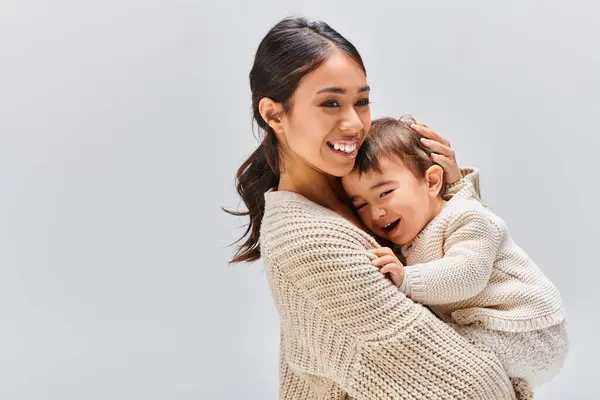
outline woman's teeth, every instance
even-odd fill
[[[333,143],[333,148],[336,150],[342,151],[346,153],[351,153],[356,149],[357,145],[356,143],[351,144],[347,144]]]

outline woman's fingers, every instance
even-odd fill
[[[413,121],[414,124],[427,128],[428,126],[428,125],[421,121],[415,121],[417,120]]]
[[[429,139],[421,138],[421,143],[428,148],[433,152],[438,154],[443,155],[451,159],[455,159],[455,152],[452,148],[437,141]]]
[[[432,153],[431,156],[432,160],[441,166],[444,170],[452,165],[452,162],[448,157],[434,153]]]
[[[431,150],[431,159],[442,167],[445,173],[445,183],[452,184],[462,177],[460,169],[456,160],[455,152],[452,148],[450,142],[431,129],[427,127],[423,123],[419,122],[411,125],[411,128],[425,137],[421,139],[421,144]]]
[[[432,153],[431,155],[431,159],[443,168],[445,173],[444,175],[444,179],[447,184],[452,184],[459,180],[462,177],[460,169],[457,165],[455,160],[443,155]]]
[[[411,124],[411,128],[425,137],[431,140],[437,141],[438,142],[448,147],[451,147],[450,142],[438,134],[433,130],[432,129],[425,126],[416,124]]]

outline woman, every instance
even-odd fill
[[[370,128],[369,92],[364,65],[355,47],[325,23],[296,18],[284,20],[274,26],[259,45],[250,75],[254,118],[266,134],[262,144],[238,170],[237,188],[248,209],[250,219],[246,239],[232,262],[264,260],[270,285],[281,320],[280,396],[284,399],[511,399],[516,397],[509,379],[494,354],[465,340],[424,308],[407,298],[371,264],[367,249],[380,246],[359,222],[345,195],[338,178],[351,171],[357,151]],[[450,183],[461,177],[448,143],[424,126],[414,128],[434,140],[428,143],[437,154],[435,159],[446,169]]]

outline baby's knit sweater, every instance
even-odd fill
[[[475,191],[471,184],[467,183],[449,201],[443,209],[411,243],[401,247],[401,251],[406,260],[405,275],[407,288],[405,292],[416,302],[427,305],[445,321],[463,325],[478,323],[489,329],[510,332],[525,332],[550,327],[563,321],[565,317],[559,292],[527,254],[511,240],[506,223],[473,198]]]
[[[492,352],[469,342],[423,307],[409,299],[371,264],[366,248],[380,247],[372,237],[337,214],[295,193],[276,191],[265,194],[266,205],[261,227],[260,245],[269,283],[281,321],[280,398],[285,400],[396,399],[515,399],[515,394],[499,360]]]

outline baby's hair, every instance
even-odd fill
[[[368,136],[360,148],[355,161],[354,170],[360,175],[372,171],[381,172],[380,162],[384,158],[399,158],[411,171],[418,178],[424,178],[427,170],[432,166],[437,164],[431,158],[431,151],[420,143],[420,139],[424,137],[411,129],[410,125],[415,122],[413,118],[408,119],[404,117],[400,120],[388,117],[373,120]],[[446,186],[444,183],[439,193],[444,195]]]

